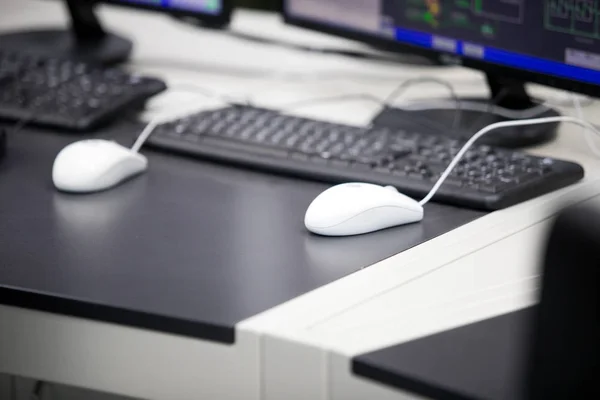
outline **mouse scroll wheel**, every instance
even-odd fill
[[[392,191],[395,193],[398,193],[398,191],[395,187],[391,186],[385,186],[385,189]]]

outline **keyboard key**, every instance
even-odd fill
[[[319,164],[324,165],[329,164],[329,159],[324,158],[319,156],[314,157],[310,158],[310,161],[316,163],[314,164]]]
[[[243,154],[244,153],[250,153],[260,155],[269,156],[273,156],[279,158],[285,158],[288,156],[288,152],[284,150],[281,150],[269,147],[259,146],[254,146],[210,137],[206,137],[202,139],[201,143],[210,146],[239,151]]]
[[[298,152],[294,152],[289,156],[294,160],[303,161],[307,161],[309,160],[309,156],[307,154]]]
[[[369,171],[373,170],[372,169],[372,167],[370,163],[366,163],[358,162],[355,161],[350,164],[351,168],[358,170]]]
[[[480,184],[479,186],[479,190],[485,193],[494,194],[498,192],[498,188],[494,185],[484,184]]]
[[[407,177],[408,175],[408,173],[402,169],[393,169],[392,171],[392,175],[399,177]]]
[[[332,161],[331,159],[331,164],[333,167],[340,168],[348,168],[350,165],[351,164],[347,161],[337,159],[333,159]]]
[[[393,166],[380,166],[382,167],[377,167],[373,169],[374,172],[386,174],[391,174],[392,170],[393,170]]]

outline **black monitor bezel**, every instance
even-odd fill
[[[149,4],[128,2],[127,0],[98,0],[97,3],[102,3],[130,8],[141,9],[159,12],[178,17],[193,17],[199,19],[208,26],[216,28],[226,27],[230,23],[234,8],[233,3],[234,0],[222,0],[222,9],[221,13],[215,15],[206,13],[197,12],[186,10],[175,9],[160,7]]]
[[[458,55],[420,47],[406,43],[394,41],[374,35],[349,29],[340,28],[304,18],[288,15],[285,5],[285,0],[281,0],[279,6],[285,23],[290,25],[347,38],[353,40],[362,42],[387,52],[407,52],[432,59],[442,64],[459,65],[482,71],[487,74],[516,79],[526,82],[534,83],[583,94],[595,97],[600,97],[600,86],[584,82],[575,81],[567,78],[558,77],[533,71],[529,71],[465,57]]]

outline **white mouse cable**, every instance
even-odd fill
[[[491,112],[508,119],[526,119],[534,118],[548,111],[548,109],[553,103],[549,101],[547,102],[543,102],[529,109],[523,110],[513,110],[496,105],[489,106],[484,104],[466,101],[462,101],[461,106],[461,111]],[[441,101],[426,102],[420,101],[409,103],[399,108],[408,111],[448,110],[456,110],[456,105],[448,101],[441,100]]]
[[[435,83],[443,86],[449,89],[452,99],[455,103],[452,109],[460,110],[458,105],[462,104],[451,83],[442,79],[436,78],[423,77],[404,80],[398,86],[385,100],[371,94],[363,92],[359,94],[355,92],[351,93],[311,98],[295,101],[285,104],[279,108],[279,111],[288,111],[303,107],[321,103],[326,103],[342,101],[361,100],[366,100],[374,102],[381,106],[388,107],[399,107],[392,102],[399,97],[407,90],[414,86],[425,83]]]
[[[163,122],[168,121],[166,120],[170,119],[162,115],[155,117],[148,123],[140,134],[137,138],[130,150],[134,153],[138,153],[139,151],[146,141],[156,128],[159,125]]]
[[[571,94],[572,97],[571,104],[565,104],[559,100],[555,99],[540,101],[533,100],[537,105],[528,109],[522,110],[513,110],[501,106],[495,105],[491,107],[481,103],[462,101],[461,106],[461,111],[491,112],[508,119],[528,119],[535,118],[548,111],[549,107],[567,107],[572,106],[577,109],[575,101],[579,101],[579,107],[583,108],[584,106],[578,96]],[[449,110],[456,110],[456,105],[450,101],[444,100],[438,100],[436,101],[416,101],[397,107],[407,111]],[[593,104],[594,100],[587,100],[586,105]]]
[[[501,122],[489,125],[478,132],[470,138],[457,154],[443,173],[430,191],[419,203],[422,206],[428,203],[434,196],[456,166],[475,142],[488,133],[501,128],[520,126],[538,125],[561,122],[572,123],[584,127],[600,136],[600,130],[587,121],[572,117],[563,116],[553,117],[534,119]]]
[[[451,83],[445,80],[433,77],[419,77],[410,79],[404,81],[388,96],[384,102],[384,106],[392,108],[394,107],[394,101],[406,91],[412,87],[420,84],[431,83],[443,86],[447,88],[451,95],[451,96],[455,103],[455,107],[456,111],[453,123],[453,128],[457,128],[460,124],[461,120],[462,107],[460,98]]]
[[[414,86],[425,83],[433,83],[441,85],[448,89],[454,102],[452,109],[456,110],[459,115],[462,110],[461,101],[450,82],[439,78],[429,77],[422,77],[420,78],[414,78],[403,80],[395,90],[384,100],[374,95],[367,93],[352,93],[319,97],[296,101],[286,104],[278,108],[279,111],[288,111],[303,107],[321,103],[328,103],[341,101],[366,100],[374,102],[381,106],[388,107],[395,107],[404,110],[411,111],[411,109],[398,106],[392,103],[407,90]],[[460,122],[460,116],[457,121]],[[458,122],[454,121],[455,125]]]
[[[178,112],[163,114],[157,116],[151,119],[137,138],[130,150],[134,153],[138,153],[147,140],[158,126],[162,123],[166,122],[173,118],[175,118],[181,114],[180,108],[184,105],[179,103],[177,107]],[[182,91],[201,95],[203,97],[216,99],[230,106],[236,105],[233,99],[229,99],[229,97],[212,91],[204,87],[186,83],[184,84],[174,84],[172,87]],[[198,101],[196,99],[192,99],[189,103]],[[188,102],[183,103],[187,104]]]
[[[402,110],[407,110],[391,103],[412,86],[425,83],[436,83],[449,89],[454,101],[456,113],[453,124],[454,128],[460,124],[462,108],[462,103],[450,82],[442,79],[431,77],[422,77],[405,80],[388,96],[386,100],[383,100],[374,95],[366,93],[353,93],[306,99],[285,104],[277,109],[280,112],[289,112],[303,107],[326,103],[331,103],[343,101],[370,101],[375,103],[384,108],[389,107],[395,107]],[[424,118],[412,115],[413,121],[422,125],[426,125],[434,129],[447,129],[447,127]]]
[[[491,107],[480,103],[465,101],[461,101],[460,111],[491,112],[508,119],[529,119],[534,118],[548,111],[548,108],[556,104],[550,100],[548,101],[540,102],[535,106],[529,109],[523,110],[513,110],[495,105]],[[303,107],[326,103],[333,103],[343,101],[368,101],[373,102],[379,105],[385,105],[385,101],[373,95],[366,93],[347,93],[349,94],[334,95],[327,97],[311,98],[286,104],[279,108],[280,112],[292,111]],[[456,110],[458,106],[452,101],[438,100],[433,102],[425,101],[416,101],[401,105],[394,105],[395,108],[406,111],[450,110]]]
[[[376,96],[365,93],[348,93],[350,94],[336,95],[327,97],[313,98],[290,103],[278,108],[277,111],[281,113],[288,113],[304,107],[346,101],[370,101],[382,107],[386,107],[384,101]],[[427,128],[437,130],[447,130],[448,127],[435,121],[415,115],[410,115],[411,122],[415,123]]]
[[[178,112],[174,112],[167,115],[159,115],[151,119],[137,138],[130,150],[130,151],[134,153],[138,153],[147,140],[158,126],[176,117],[180,116],[181,112],[179,109]],[[181,107],[181,105],[178,106]]]
[[[233,104],[237,104],[237,100],[227,95],[219,93],[209,88],[198,85],[191,83],[186,82],[180,83],[169,83],[169,92],[176,91],[187,93],[199,94],[205,96],[203,97],[212,98],[222,101],[227,104],[231,105]],[[251,102],[250,98],[246,95],[242,98],[242,102],[246,105],[250,106]]]

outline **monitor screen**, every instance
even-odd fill
[[[176,11],[191,13],[197,13],[217,15],[221,13],[223,9],[223,0],[117,0],[112,2],[116,2],[142,6],[149,6],[153,8],[160,8],[165,10]]]
[[[453,54],[466,65],[481,68],[494,66],[511,68],[513,72],[528,72],[530,77],[535,78],[533,74],[544,75],[544,83],[550,83],[553,78],[591,85],[600,85],[600,1],[592,0],[284,0],[284,12],[288,21],[313,28],[323,26],[323,30],[356,38],[371,37],[379,42],[383,41],[399,43],[439,53]]]

